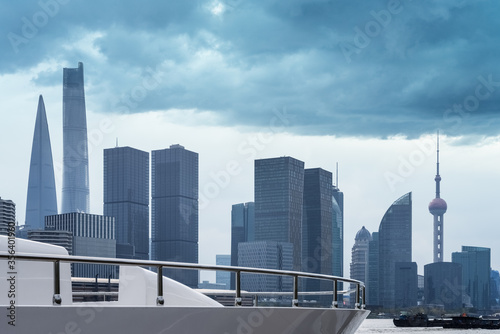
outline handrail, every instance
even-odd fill
[[[157,305],[160,306],[164,304],[163,295],[163,276],[162,269],[165,267],[171,268],[201,270],[234,272],[236,279],[235,306],[241,306],[241,273],[289,276],[294,278],[293,291],[292,306],[298,306],[298,277],[328,280],[333,281],[333,291],[334,299],[332,305],[334,308],[338,307],[337,300],[337,282],[356,284],[356,299],[355,308],[365,308],[365,284],[358,280],[329,275],[294,271],[257,268],[229,266],[215,265],[208,265],[177,262],[146,260],[120,259],[114,258],[61,255],[28,254],[17,253],[15,257],[18,260],[42,261],[54,263],[54,295],[53,304],[61,305],[60,284],[60,262],[77,263],[85,263],[118,265],[156,267],[158,276],[157,283]],[[9,258],[9,254],[0,254],[0,258]]]

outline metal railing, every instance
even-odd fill
[[[299,277],[304,278],[327,280],[332,281],[333,285],[332,290],[333,297],[332,308],[338,308],[338,282],[354,284],[356,286],[355,293],[355,309],[365,309],[365,297],[366,293],[364,283],[360,281],[336,276],[303,272],[280,270],[214,265],[207,265],[187,263],[160,261],[123,259],[79,256],[59,255],[16,254],[15,259],[18,260],[52,262],[54,267],[54,283],[53,304],[60,305],[62,301],[61,293],[60,262],[69,263],[87,263],[98,264],[130,266],[153,267],[157,269],[157,293],[156,304],[159,306],[164,305],[163,288],[163,268],[170,268],[200,270],[215,271],[223,271],[235,273],[235,306],[241,306],[242,302],[241,279],[241,273],[272,275],[285,276],[293,277],[292,306],[299,307]],[[0,258],[9,259],[9,254],[0,254]]]

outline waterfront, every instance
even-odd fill
[[[379,333],[404,334],[402,333],[423,333],[428,334],[451,333],[455,333],[458,331],[462,331],[464,330],[452,329],[446,329],[438,327],[427,327],[405,328],[397,327],[393,325],[392,319],[366,319],[357,331],[356,334]],[[465,330],[467,334],[486,333],[494,333],[499,331],[494,330],[478,329],[469,329]]]

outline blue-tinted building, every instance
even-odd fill
[[[239,243],[238,260],[239,265],[245,267],[262,268],[284,270],[293,270],[293,244],[273,241],[255,241]],[[255,292],[286,291],[292,291],[293,282],[291,277],[272,275],[244,274],[241,275],[241,287],[243,290]]]
[[[412,256],[412,199],[411,192],[404,195],[394,202],[386,212],[380,224],[378,233],[379,261],[379,277],[378,281],[379,297],[380,304],[385,308],[390,308],[392,309],[396,307],[396,264],[399,262],[411,262]]]
[[[152,191],[152,260],[198,263],[198,154],[187,150],[182,145],[173,145],[168,149],[152,151],[151,187]],[[173,270],[164,270],[166,275],[195,289],[198,285],[198,272],[191,270]]]
[[[379,232],[372,232],[372,240],[369,241],[368,252],[368,264],[367,277],[365,282],[366,286],[366,304],[372,306],[380,306],[379,275],[380,268],[379,267]]]
[[[216,284],[220,284],[220,288],[223,289],[229,290],[230,288],[231,278],[231,274],[230,272],[222,271],[217,271],[216,274]],[[216,255],[216,265],[220,265],[229,266],[231,265],[231,255],[228,255],[223,254],[219,255]]]
[[[116,229],[116,254],[117,258],[149,259],[149,153],[129,147],[117,147],[104,150],[104,192],[103,196],[104,202],[104,216],[115,217]]]
[[[36,229],[40,230],[44,229],[45,220],[45,216],[58,214],[53,162],[49,131],[43,98],[40,94],[39,98],[32,146],[29,174],[27,195],[25,225],[27,229]]]
[[[116,257],[116,240],[115,221],[114,217],[110,217],[99,215],[75,212],[75,213],[60,214],[45,217],[45,230],[50,231],[67,231],[71,232],[73,237],[72,250],[73,255],[97,257],[107,257],[112,258]],[[72,277],[88,277],[93,278],[97,276],[100,278],[117,278],[117,270],[114,266],[94,264],[76,263],[72,265]]]
[[[332,275],[333,271],[332,267],[333,263],[333,240],[332,223],[333,219],[332,186],[332,173],[320,168],[305,169],[304,176],[302,238],[302,270],[306,272],[325,274]],[[305,279],[305,290],[310,291],[331,290],[331,283],[323,280]]]
[[[255,241],[269,241],[292,244],[293,254],[293,269],[300,271],[302,256],[302,230],[303,208],[304,174],[304,162],[290,157],[275,158],[255,160],[255,192]]]
[[[77,68],[63,68],[63,174],[62,197],[62,213],[81,212],[89,212],[89,175],[88,152],[87,129],[84,84],[84,78],[83,65],[80,61]]]
[[[231,260],[230,265],[234,266],[238,266],[238,243],[254,241],[255,237],[255,207],[254,202],[249,202],[232,205],[231,216]],[[231,280],[230,285],[231,289],[235,289],[234,272],[231,276]]]
[[[417,267],[417,262],[396,262],[395,265],[395,308],[399,309],[412,307],[417,305],[418,278]]]
[[[491,259],[491,252],[490,248],[467,246],[462,246],[462,252],[452,252],[452,262],[455,263],[460,264],[462,268],[462,279],[464,298],[464,304],[468,304],[466,299],[470,299],[470,304],[477,310],[490,310],[490,281]]]
[[[462,267],[460,263],[444,262],[434,262],[424,266],[424,297],[426,305],[433,307],[438,307],[443,308],[448,311],[460,311],[463,304],[463,298]]]

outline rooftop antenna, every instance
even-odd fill
[[[338,162],[336,162],[336,186],[338,189]]]
[[[118,147],[118,137],[116,137],[116,147]]]
[[[437,130],[437,153],[436,151],[437,157],[437,166],[436,164],[437,171],[435,179],[436,183],[436,198],[440,198],[440,184],[441,178],[439,174],[439,130]]]

